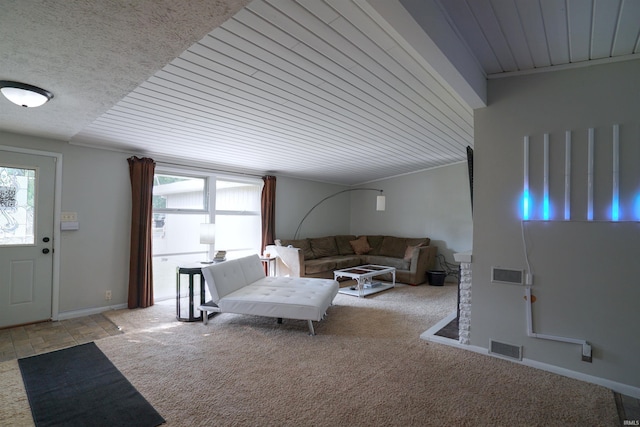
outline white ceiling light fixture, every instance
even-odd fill
[[[44,104],[54,97],[53,93],[38,87],[23,83],[2,80],[0,83],[0,92],[10,101],[18,106],[27,107],[37,107]]]

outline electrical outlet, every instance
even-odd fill
[[[107,300],[107,301],[112,299],[112,294],[111,290],[107,290],[105,293],[105,300]]]
[[[592,348],[590,344],[589,343],[585,343],[584,345],[583,343],[582,356],[582,361],[590,363],[592,363]]]

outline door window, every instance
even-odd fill
[[[0,246],[19,245],[32,245],[36,242],[34,236],[35,226],[35,192],[36,170],[6,166],[0,166]]]

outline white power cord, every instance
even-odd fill
[[[525,291],[527,324],[527,336],[540,339],[551,340],[580,345],[582,345],[582,360],[591,363],[592,361],[592,346],[585,340],[535,333],[533,330],[532,299],[531,289],[533,276],[528,254],[524,222],[526,221],[521,220],[521,226],[523,249],[527,271],[525,274]]]

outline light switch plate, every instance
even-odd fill
[[[61,215],[61,221],[64,222],[77,222],[78,220],[77,212],[62,212]]]

